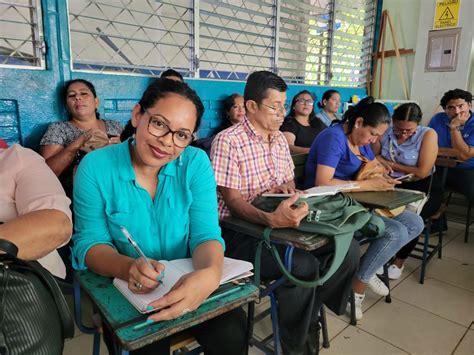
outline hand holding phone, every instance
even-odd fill
[[[404,181],[409,180],[415,175],[411,173],[409,174],[403,175],[395,178],[394,180],[399,181]]]

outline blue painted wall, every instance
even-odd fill
[[[43,133],[49,123],[66,119],[64,106],[60,99],[60,89],[67,80],[77,78],[87,79],[95,85],[100,102],[101,117],[126,122],[129,118],[131,109],[138,100],[146,87],[153,79],[149,77],[72,71],[69,44],[67,13],[65,1],[59,0],[42,0],[45,40],[47,44],[46,70],[0,68],[0,138],[6,138],[9,143],[19,142],[24,145],[36,149]],[[213,133],[214,129],[221,124],[222,111],[221,100],[226,96],[236,92],[243,93],[245,82],[199,79],[185,79],[196,90],[203,101],[206,110],[198,133],[198,137],[205,137]],[[290,85],[287,95],[289,103],[294,94],[305,89],[315,94],[319,100],[327,87],[303,85]],[[366,89],[335,88],[340,91],[343,101],[348,101],[351,95],[366,96]]]

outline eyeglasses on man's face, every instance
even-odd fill
[[[286,104],[279,104],[275,106],[271,106],[263,103],[259,103],[262,105],[272,110],[274,114],[279,113],[286,113],[288,109],[288,105]]]
[[[300,98],[296,100],[296,102],[302,105],[314,106],[312,105],[314,105],[314,101],[310,99],[304,99]]]
[[[193,139],[193,135],[190,131],[181,129],[176,131],[171,130],[168,125],[165,121],[164,116],[157,114],[152,115],[149,111],[145,109],[145,112],[149,115],[148,132],[156,138],[160,138],[165,136],[170,133],[172,134],[172,138],[174,145],[180,148],[186,148],[190,144]]]

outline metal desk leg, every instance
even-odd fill
[[[254,320],[255,306],[255,302],[251,301],[248,305],[247,320],[247,344],[246,348],[245,355],[248,355],[249,349],[250,344],[251,346],[251,341],[253,337],[253,328]]]

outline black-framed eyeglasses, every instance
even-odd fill
[[[395,127],[393,127],[392,130],[394,134],[399,135],[410,135],[416,132],[417,127],[409,129],[399,129]]]
[[[192,142],[193,138],[193,134],[186,130],[179,130],[175,131],[171,130],[165,120],[164,116],[157,114],[152,115],[149,111],[145,109],[145,112],[150,116],[148,126],[148,132],[156,138],[160,138],[165,136],[170,133],[172,133],[172,138],[173,142],[177,147],[181,148],[185,148]]]
[[[279,104],[279,105],[275,107],[276,106],[271,106],[263,103],[259,103],[262,105],[271,109],[274,113],[283,112],[281,113],[286,113],[288,110],[288,105],[286,104],[282,104],[284,105]]]
[[[307,105],[312,106],[314,105],[314,101],[313,100],[309,100],[300,98],[295,101],[303,105]]]

